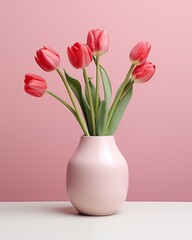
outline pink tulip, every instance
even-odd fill
[[[151,48],[151,44],[147,42],[143,41],[142,41],[135,45],[135,47],[131,50],[130,55],[130,60],[131,60],[133,64],[138,65],[143,64],[146,60],[149,54]]]
[[[45,71],[49,72],[54,70],[57,69],[60,64],[60,58],[59,54],[52,49],[44,46],[43,48],[39,49],[36,53],[35,59],[38,65]]]
[[[92,60],[92,56],[91,52],[89,48],[86,44],[82,44],[78,42],[77,42],[70,48],[69,46],[67,49],[68,57],[71,64],[76,68],[84,68],[88,66],[91,62]]]
[[[103,54],[107,52],[109,48],[109,38],[108,34],[106,30],[102,30],[96,29],[97,30],[92,30],[88,32],[87,40],[87,44],[91,50],[93,55],[94,55],[98,56]]]
[[[149,81],[155,72],[156,68],[153,64],[149,62],[145,62],[145,63],[136,67],[135,68],[132,73],[133,80],[138,83],[143,83]]]
[[[47,84],[45,80],[41,77],[37,75],[33,74],[26,74],[25,77],[25,81],[24,79],[25,84],[24,88],[27,93],[31,95],[36,97],[40,97],[44,95],[47,89]]]

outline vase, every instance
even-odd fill
[[[127,163],[117,146],[115,141],[114,136],[82,136],[76,150],[70,159],[67,166],[66,182],[69,199],[79,213],[87,215],[101,215],[99,216],[110,215],[116,213],[126,198],[128,191],[129,176]]]

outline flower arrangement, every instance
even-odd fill
[[[48,89],[46,80],[40,76],[33,74],[25,74],[25,84],[24,89],[29,94],[36,97],[42,97],[46,92],[61,102],[74,116],[82,128],[84,135],[89,136],[97,136],[114,135],[115,132],[121,120],[127,106],[132,96],[134,83],[144,83],[151,79],[151,78],[155,72],[155,65],[147,61],[146,61],[152,45],[148,42],[142,41],[135,45],[131,51],[129,56],[132,63],[124,79],[119,88],[111,105],[112,88],[109,77],[106,71],[100,63],[101,56],[107,52],[109,48],[109,37],[106,30],[95,29],[88,32],[86,45],[78,42],[77,42],[71,47],[66,48],[69,60],[73,67],[82,70],[85,83],[85,87],[84,92],[80,81],[70,76],[66,70],[62,71],[59,69],[60,63],[60,55],[52,49],[46,46],[38,50],[36,53],[35,59],[37,63],[43,70],[48,72],[56,70],[64,84],[71,101],[71,105],[63,99]],[[93,60],[96,68],[96,84],[88,75],[87,68]],[[104,95],[104,99],[101,99],[99,91],[101,80],[103,85]],[[79,109],[80,106],[81,112]]]

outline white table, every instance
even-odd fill
[[[166,202],[128,202],[124,203],[119,212],[115,215],[104,217],[92,217],[79,215],[69,202],[0,202],[0,240],[146,240],[192,240],[192,203]]]

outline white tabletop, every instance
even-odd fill
[[[79,215],[69,202],[0,202],[0,239],[3,240],[146,240],[192,240],[192,203],[166,202],[125,202],[117,214],[111,216],[101,217],[92,217],[81,215]]]

